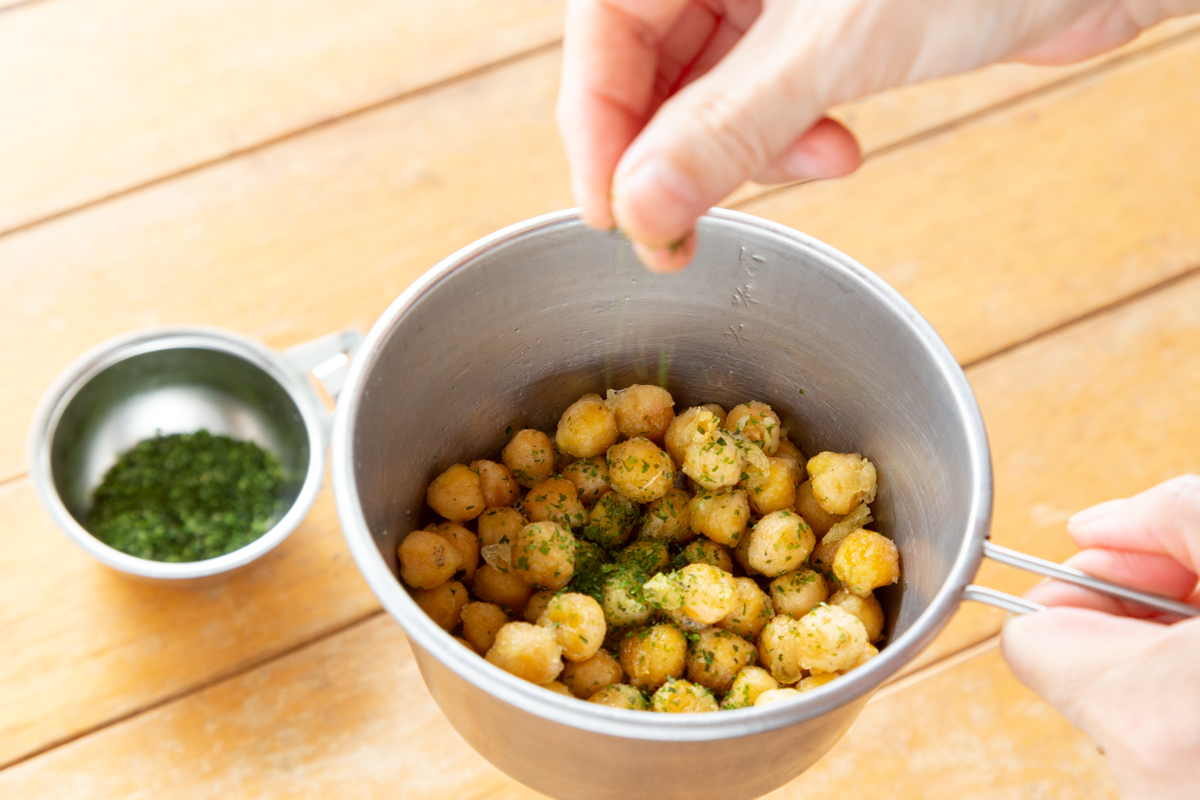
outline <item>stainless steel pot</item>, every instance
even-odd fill
[[[793,230],[732,211],[714,211],[700,222],[700,248],[692,266],[676,276],[647,274],[620,235],[588,230],[573,212],[555,213],[500,231],[449,257],[403,293],[373,327],[356,358],[336,413],[331,463],[339,516],[352,553],[373,591],[406,631],[430,693],[465,740],[499,769],[538,791],[558,798],[753,798],[802,773],[834,745],[881,683],[915,657],[940,631],[966,594],[1018,611],[1037,607],[969,584],[983,556],[992,507],[992,478],[985,429],[969,385],[948,349],[916,311],[877,276],[836,250]],[[889,621],[886,648],[867,665],[790,703],[714,714],[658,715],[611,709],[560,697],[502,672],[456,642],[419,609],[397,578],[397,544],[423,523],[424,488],[441,469],[501,449],[507,426],[553,430],[561,410],[581,395],[637,382],[663,382],[681,408],[710,400],[727,405],[762,398],[781,414],[802,451],[856,451],[868,455],[879,470],[878,530],[896,540],[903,558],[903,583],[880,593]]]

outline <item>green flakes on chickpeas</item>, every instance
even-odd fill
[[[659,386],[635,385],[621,391],[582,396],[560,413],[554,437],[534,428],[511,432],[501,454],[452,466],[433,479],[426,492],[427,505],[440,517],[406,535],[397,548],[400,575],[416,603],[439,627],[498,667],[551,692],[622,710],[686,713],[738,709],[790,701],[870,662],[886,628],[885,613],[872,591],[900,580],[899,554],[892,540],[869,529],[877,479],[875,466],[860,454],[823,451],[807,461],[770,405],[752,399],[726,412],[717,404],[695,405],[675,414],[673,396]]]

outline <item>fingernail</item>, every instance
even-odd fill
[[[1069,518],[1068,524],[1072,526],[1083,526],[1111,516],[1119,511],[1127,501],[1127,499],[1116,499],[1101,503],[1078,512]]]
[[[695,253],[696,238],[694,232],[689,232],[686,236],[670,244],[659,247],[655,247],[636,242],[632,243],[634,252],[638,259],[648,270],[658,273],[671,273],[679,271],[686,267],[691,261]]]
[[[643,239],[664,232],[668,235],[687,230],[706,209],[701,202],[699,193],[693,182],[679,170],[663,158],[651,157],[640,163],[629,172],[615,177],[613,189],[614,215],[624,229]]]

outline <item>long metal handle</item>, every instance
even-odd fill
[[[996,545],[985,540],[983,550],[985,556],[1002,563],[1079,586],[1165,613],[1186,618],[1200,616],[1200,608],[1167,598],[1136,590],[1089,575],[1079,570]],[[990,604],[1015,613],[1028,613],[1033,611],[1044,610],[1044,606],[986,588],[972,585],[965,589],[964,598]]]
[[[350,359],[362,341],[362,334],[352,328],[338,332],[332,333],[290,348],[283,353],[296,370],[302,373],[311,372],[320,382],[331,398],[336,400],[342,388],[349,369]]]

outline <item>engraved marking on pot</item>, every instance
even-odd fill
[[[742,337],[743,336],[745,325],[740,323],[735,326],[731,324],[725,333],[725,337],[735,339],[739,345],[744,343]]]
[[[739,256],[739,263],[746,271],[749,276],[755,277],[759,274],[759,270],[756,265],[767,262],[764,257],[750,253],[746,246],[741,246]]]

